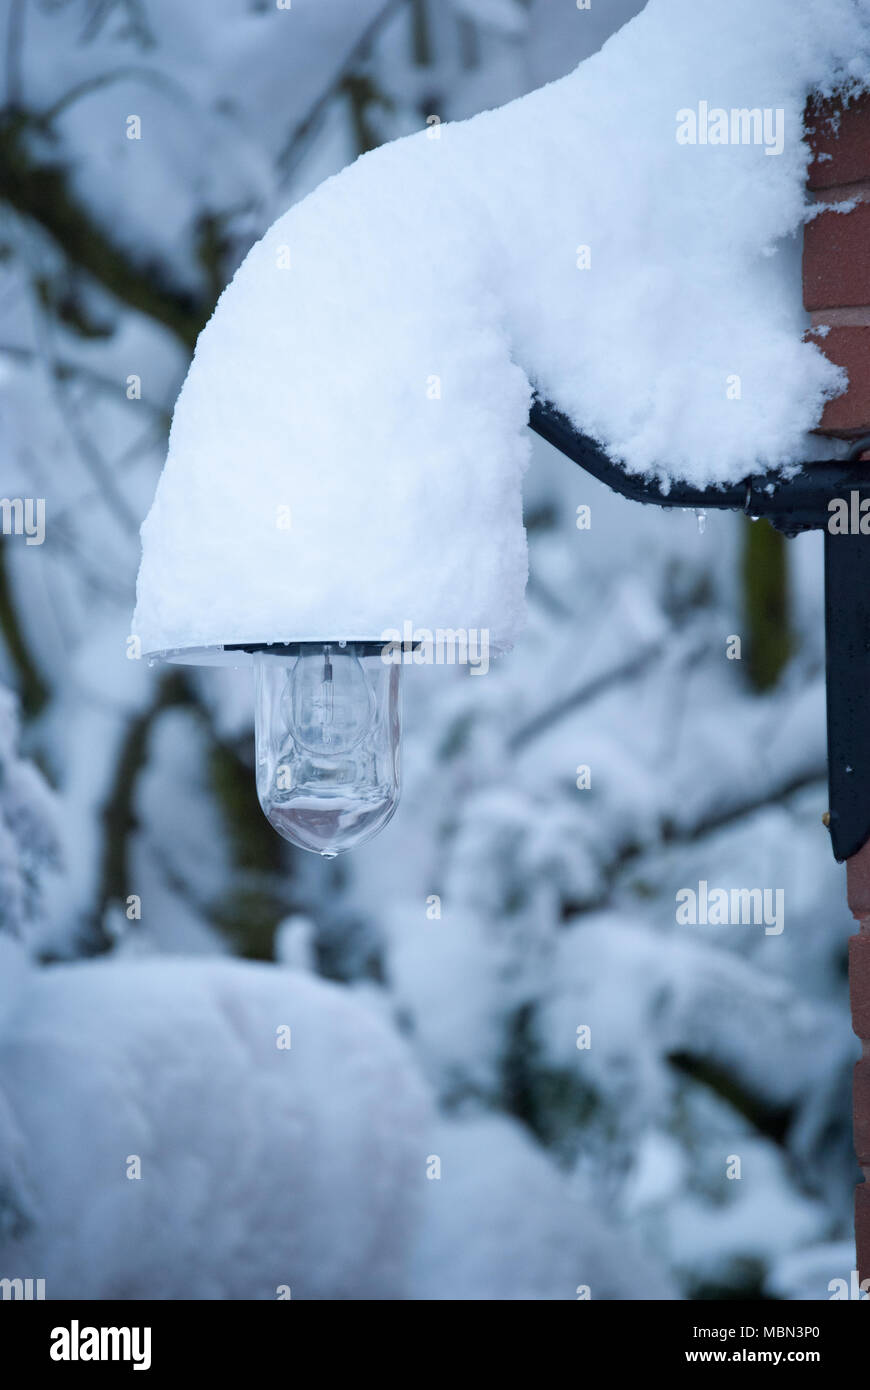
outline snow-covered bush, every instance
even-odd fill
[[[0,1031],[0,1273],[9,1278],[44,1278],[48,1298],[385,1298],[405,1294],[410,1243],[421,1195],[426,1154],[427,1097],[396,1035],[334,985],[258,963],[155,960],[147,963],[79,963],[27,972],[20,977],[16,1003]]]

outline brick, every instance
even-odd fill
[[[870,1058],[862,1058],[855,1066],[853,1076],[853,1123],[854,1145],[859,1163],[863,1166],[870,1166]]]
[[[870,305],[870,202],[860,202],[849,213],[823,212],[805,226],[803,263],[804,303],[808,310],[848,306]]]
[[[810,316],[813,327],[823,326],[832,327],[870,327],[870,306],[838,307],[812,311]]]
[[[847,393],[827,403],[816,432],[848,438],[870,433],[870,327],[838,327],[831,329],[826,338],[812,337],[811,341],[815,342],[830,359],[846,370],[849,378],[849,387]]]
[[[847,897],[849,907],[853,915],[859,922],[870,918],[870,840],[860,850],[847,861]]]
[[[857,1263],[859,1282],[870,1277],[870,1184],[862,1183],[855,1187],[855,1224],[857,1255]]]
[[[853,1029],[858,1037],[870,1039],[870,933],[858,933],[849,939],[849,982]]]
[[[839,101],[825,101],[808,105],[806,114],[807,140],[814,155],[809,170],[809,184],[812,189],[817,190],[870,178],[870,96],[864,95],[844,109]],[[836,132],[830,127],[829,118],[839,112],[839,127]]]

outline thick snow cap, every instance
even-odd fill
[[[866,86],[870,75],[870,0],[651,0],[644,11],[568,77],[490,114],[426,130],[366,155],[280,218],[247,256],[202,334],[176,408],[166,464],[143,534],[135,629],[146,653],[245,642],[374,638],[409,621],[420,628],[487,629],[492,651],[510,647],[522,623],[527,566],[520,485],[529,452],[528,410],[535,387],[633,471],[709,484],[800,461],[826,398],[843,390],[843,377],[803,335],[798,234],[807,212],[802,114],[809,91]],[[760,111],[761,123],[732,114]]]

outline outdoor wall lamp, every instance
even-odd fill
[[[827,718],[829,809],[825,818],[835,857],[840,863],[854,856],[870,839],[870,569],[870,466],[859,461],[870,448],[870,435],[856,440],[845,459],[812,462],[787,481],[775,474],[752,475],[741,482],[719,488],[699,489],[676,483],[665,493],[658,483],[628,474],[607,456],[592,439],[576,431],[568,420],[550,403],[537,399],[531,408],[530,426],[543,438],[613,490],[633,500],[673,508],[740,510],[753,517],[766,517],[774,527],[790,538],[809,530],[824,530]],[[847,535],[831,529],[832,503],[847,504],[855,517],[867,516],[867,533],[853,526]]]
[[[858,461],[869,443],[859,439],[849,457],[806,464],[788,479],[770,471],[714,487],[753,456],[760,470],[800,455],[801,441],[843,386],[842,372],[800,329],[792,265],[774,249],[805,222],[806,170],[804,156],[779,163],[754,143],[733,152],[738,194],[725,221],[710,215],[730,187],[722,160],[689,154],[674,134],[671,95],[697,83],[689,48],[681,47],[677,67],[658,71],[651,141],[638,143],[633,108],[624,135],[601,117],[600,95],[625,86],[603,76],[599,62],[496,113],[410,136],[366,155],[283,214],[250,249],[201,334],[174,412],[166,462],[146,521],[133,632],[148,657],[254,667],[257,791],[269,823],[288,841],[329,858],[366,841],[387,823],[399,799],[400,663],[386,654],[393,630],[486,632],[493,656],[511,648],[522,625],[528,558],[522,519],[522,478],[529,452],[526,424],[615,492],[669,508],[730,509],[765,518],[786,535],[825,530],[829,824],[835,858],[850,859],[870,838],[870,556],[863,534],[834,534],[831,502],[870,504],[870,471]],[[806,97],[819,78],[791,26],[783,26],[781,85],[798,139]],[[579,168],[586,168],[592,135],[603,189],[593,197],[559,177],[563,129],[574,139]],[[756,50],[743,30],[734,37],[739,60],[720,85],[746,91]],[[719,386],[735,362],[754,385],[742,415]],[[523,152],[523,197],[500,156],[515,140]],[[704,486],[644,479],[670,450],[670,476],[704,479]],[[678,325],[662,361],[659,316],[672,303]],[[643,238],[643,208],[660,209],[649,247]],[[683,236],[696,254],[688,279],[677,249]],[[771,86],[768,55],[753,77],[760,91]],[[708,33],[699,25],[697,58],[706,72]],[[546,398],[613,448],[614,459]],[[633,395],[626,395],[616,363],[628,363]],[[639,179],[642,196],[626,204],[626,181]],[[582,371],[574,336],[583,324]]]
[[[255,680],[255,744],[257,793],[264,814],[278,833],[293,844],[328,858],[363,844],[385,826],[397,808],[400,789],[401,662],[385,638],[360,640],[331,637],[319,641],[228,644],[164,652],[167,660],[228,664],[253,663]],[[853,527],[848,535],[831,531],[832,502],[846,503],[859,518],[865,503],[870,530],[870,468],[858,461],[870,447],[870,436],[856,441],[845,458],[813,462],[787,480],[774,473],[749,476],[739,483],[702,489],[675,482],[666,492],[659,483],[628,473],[548,401],[534,400],[528,421],[533,430],[601,482],[629,499],[668,508],[739,510],[755,518],[764,517],[789,538],[810,530],[824,530],[829,810],[825,818],[837,861],[851,859],[870,838],[870,643],[870,538]]]

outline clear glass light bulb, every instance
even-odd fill
[[[307,643],[255,652],[255,730],[258,798],[264,813],[277,832],[296,846],[330,857],[364,843],[382,829],[394,813],[399,799],[400,665],[382,660],[382,643]]]

